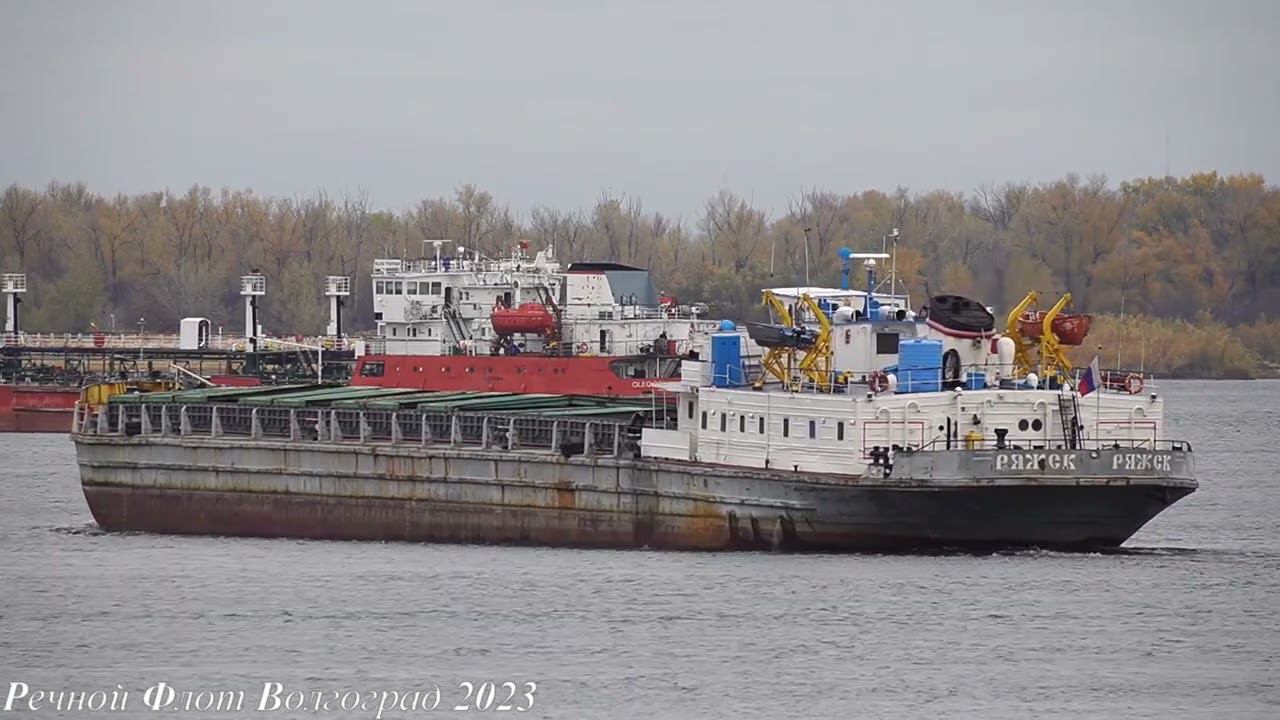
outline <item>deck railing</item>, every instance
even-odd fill
[[[516,451],[535,450],[558,452],[566,455],[637,456],[641,429],[634,424],[600,420],[582,420],[523,415],[317,408],[286,408],[223,404],[110,404],[96,407],[80,403],[75,408],[73,433],[82,435],[235,438],[250,441],[287,441],[418,446],[440,445]]]
[[[1069,449],[1082,450],[1133,449],[1191,452],[1191,445],[1188,441],[1166,439],[1132,438],[1113,439],[1109,438],[1079,438],[1075,440],[1075,447],[1068,447],[1069,441],[1058,439],[1048,442],[1041,440],[1030,442],[1023,439],[999,441],[995,439],[985,437],[979,441],[970,441],[963,438],[952,440],[948,448],[945,438],[936,438],[918,448],[910,448],[905,452],[925,452],[947,450],[990,450],[1013,451],[1065,450]]]

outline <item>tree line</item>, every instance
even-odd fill
[[[53,182],[41,189],[10,185],[0,198],[0,271],[28,273],[23,325],[33,331],[136,330],[141,318],[149,331],[176,331],[179,318],[198,315],[239,331],[238,276],[257,269],[269,277],[263,327],[276,334],[322,332],[328,311],[321,295],[324,275],[355,277],[349,326],[357,331],[372,326],[370,271],[374,258],[430,256],[432,240],[447,239],[494,257],[506,255],[523,239],[535,250],[553,246],[559,259],[613,261],[650,267],[660,289],[687,301],[707,302],[718,316],[757,318],[761,287],[839,283],[838,248],[879,252],[894,227],[900,232],[896,259],[899,281],[918,305],[938,292],[968,295],[1006,311],[1028,290],[1072,293],[1077,311],[1231,328],[1227,342],[1243,342],[1241,366],[1276,361],[1277,305],[1280,301],[1280,191],[1255,174],[1222,176],[1214,172],[1113,183],[1100,176],[979,187],[971,192],[876,190],[845,194],[818,188],[800,189],[780,207],[763,208],[727,189],[716,191],[691,218],[648,209],[639,197],[607,191],[582,210],[539,207],[522,214],[472,184],[400,211],[375,208],[366,194],[266,197],[247,190],[192,189],[103,197],[80,183]],[[1175,372],[1209,372],[1188,365]]]

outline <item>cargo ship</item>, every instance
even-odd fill
[[[875,298],[871,281],[855,307],[848,289],[805,289],[790,305],[776,292],[765,293],[774,317],[755,333],[766,353],[757,370],[744,361],[745,336],[739,332],[713,332],[680,367],[680,376],[655,387],[672,402],[650,400],[651,408],[573,408],[564,398],[402,388],[305,388],[118,396],[102,406],[78,406],[73,434],[85,497],[98,524],[107,530],[310,538],[501,543],[588,547],[696,550],[897,551],[1039,547],[1075,550],[1117,547],[1157,514],[1197,488],[1190,445],[1165,438],[1164,400],[1146,382],[1119,391],[1068,365],[1053,324],[1070,299],[1064,296],[1044,315],[1039,339],[1022,333],[1021,318],[1038,299],[1029,294],[998,332],[988,309],[971,301],[935,298],[925,318]]]
[[[608,262],[576,262],[562,269],[550,247],[529,257],[527,242],[513,247],[508,258],[486,259],[477,252],[436,240],[434,258],[380,259],[374,262],[372,281],[376,336],[354,370],[352,385],[441,390],[556,393],[619,397],[652,395],[654,384],[678,377],[681,358],[723,323],[706,318],[706,306],[681,304],[674,296],[658,292],[647,269]]]

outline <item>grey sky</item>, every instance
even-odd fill
[[[1280,179],[1280,75],[1280,2],[765,2],[454,2],[374,3],[234,2],[78,3],[0,1],[0,184],[82,180],[102,193],[231,186],[277,195],[367,189],[375,205],[397,209],[471,181],[522,212],[539,203],[567,209],[589,206],[604,188],[639,196],[647,209],[692,218],[705,197],[724,185],[779,213],[803,185],[843,192],[893,188],[970,190],[978,184],[1103,172],[1114,180],[1164,173],[1167,128],[1170,170],[1256,171]]]

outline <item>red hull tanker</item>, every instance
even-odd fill
[[[410,388],[437,391],[465,391],[583,395],[606,397],[633,397],[653,395],[655,384],[671,380],[678,375],[679,360],[671,357],[612,357],[608,356],[570,357],[528,355],[504,356],[473,356],[369,355],[358,360],[352,378],[352,385]],[[646,375],[638,378],[627,370],[639,370]]]
[[[40,432],[63,433],[70,431],[75,405],[81,394],[78,388],[55,386],[42,386],[0,385],[0,432]]]

